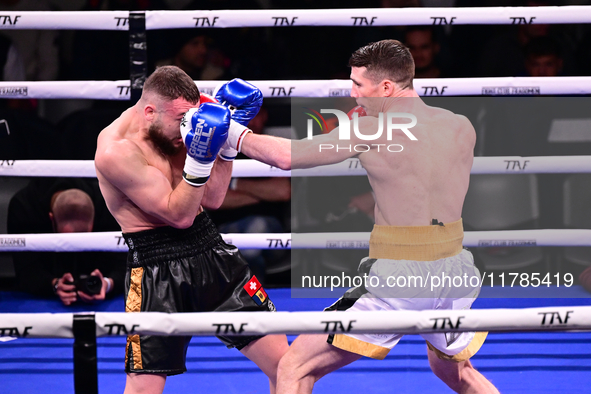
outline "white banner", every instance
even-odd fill
[[[164,313],[153,312],[131,313],[113,313],[105,312],[95,313],[97,337],[122,336],[131,334],[154,335],[188,335],[192,336],[284,334],[293,335],[304,333],[312,334],[349,333],[398,333],[407,334],[476,331],[558,331],[591,330],[591,307],[586,306],[515,309],[391,311],[336,312],[328,314],[324,312],[242,312]],[[72,338],[73,314],[24,314],[0,314],[0,336],[10,336],[30,338]]]
[[[510,25],[545,24],[578,24],[591,22],[591,12],[588,6],[564,6],[560,7],[476,7],[464,8],[448,7],[426,8],[323,9],[315,10],[244,10],[190,11],[146,11],[146,29],[205,28],[327,26],[357,26],[361,27],[374,26],[443,25],[489,24]],[[91,30],[129,30],[129,11],[1,11],[0,16],[0,29]]]
[[[584,95],[591,94],[591,77],[504,77],[494,78],[414,79],[415,90],[422,96],[513,96],[563,95],[568,94]],[[76,99],[130,100],[130,80],[119,81],[40,81],[0,82],[0,98]],[[280,97],[350,97],[351,81],[347,80],[248,80],[253,84],[260,88],[265,98]],[[213,94],[217,85],[224,81],[195,81],[201,93]]]
[[[39,251],[72,252],[100,251],[111,252],[127,252],[128,248],[120,232],[92,232],[90,233],[62,233],[40,234],[0,234],[0,252],[24,252]],[[236,246],[242,249],[291,249],[291,233],[257,233],[253,234],[233,233],[221,234],[225,242]]]
[[[25,338],[29,337],[34,338],[73,338],[73,313],[61,313],[57,314],[51,313],[0,313],[0,337],[4,336]]]
[[[335,333],[385,333],[392,332],[410,334],[457,331],[518,331],[591,330],[591,308],[582,306],[517,309],[467,310],[386,311],[341,312],[330,313],[322,312],[278,312],[274,313],[256,312],[194,313],[167,314],[161,313],[96,313],[97,337],[137,333],[147,335],[236,335],[279,334],[297,335],[303,333],[314,334]]]
[[[342,233],[254,233],[249,234],[237,233],[221,234],[224,241],[241,249],[369,249],[370,232],[344,232]],[[126,252],[128,249],[120,232],[96,232],[92,233],[18,234],[0,234],[0,252],[43,251],[68,252],[91,251]],[[585,229],[539,229],[537,230],[478,231],[467,231],[464,238],[463,245],[467,247],[507,247],[530,246],[591,246],[591,230]]]
[[[20,30],[25,29],[60,30],[129,30],[129,11],[10,11],[2,10],[0,13],[0,29]]]
[[[524,25],[529,24],[570,24],[591,22],[591,11],[588,6],[565,6],[561,7],[476,7],[464,8],[448,7],[426,8],[386,8],[364,9],[272,10],[167,11],[146,11],[146,29],[199,28],[260,27],[326,26],[384,26],[439,25],[492,24]]]
[[[532,157],[510,156],[499,156],[495,157],[476,157],[470,174],[506,174],[571,173],[591,173],[591,156],[538,156]],[[312,168],[287,171],[253,160],[235,160],[232,177],[285,177],[350,176],[363,176],[368,175],[357,158],[351,158],[340,163]],[[93,161],[53,160],[0,160],[0,176],[37,177],[97,177]]]
[[[490,77],[488,78],[458,78],[414,79],[413,84],[418,94],[425,97],[432,96],[529,96],[575,94],[591,94],[591,77]],[[351,80],[278,80],[274,81],[262,80],[248,80],[262,91],[265,98],[276,97],[350,97],[351,85]],[[223,81],[195,81],[202,93],[213,94],[215,87]]]
[[[130,96],[130,80],[122,80],[120,81],[34,81],[12,82],[0,82],[0,98],[7,98],[26,99],[30,98],[43,99],[95,99],[118,100],[129,100]]]
[[[479,231],[465,231],[463,245],[467,247],[507,247],[530,246],[591,246],[591,230],[583,229],[540,229],[536,230]],[[292,234],[291,249],[368,249],[370,233],[360,233],[350,232],[346,233],[298,233]]]

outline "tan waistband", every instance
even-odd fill
[[[377,259],[381,258],[386,259],[400,260],[433,261],[459,254],[462,250],[462,244],[464,236],[462,219],[442,225],[418,226],[392,226],[374,225],[370,238],[369,257]]]

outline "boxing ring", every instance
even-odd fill
[[[344,313],[330,320],[320,311],[333,300],[313,298],[293,299],[287,289],[267,289],[280,312],[271,314],[235,313],[165,314],[154,313],[124,314],[123,299],[106,301],[92,308],[78,305],[67,309],[57,301],[30,300],[18,294],[0,294],[0,358],[1,392],[122,392],[124,384],[123,358],[124,336],[129,333],[176,335],[195,335],[188,352],[186,374],[168,379],[164,392],[194,391],[213,392],[267,392],[266,377],[240,353],[228,350],[212,335],[230,332],[237,335],[285,333],[291,338],[300,333],[355,332],[400,332],[409,333],[383,361],[363,359],[324,378],[315,386],[318,393],[365,391],[376,392],[445,392],[445,386],[430,373],[423,340],[413,335],[422,332],[487,330],[492,332],[480,352],[471,360],[503,393],[540,392],[584,393],[591,384],[591,306],[587,295],[579,286],[547,286],[504,288],[498,293],[483,291],[473,311],[424,311]],[[591,23],[591,6],[556,7],[315,10],[88,12],[5,12],[3,29],[85,29],[130,31],[131,80],[120,81],[0,82],[0,91],[5,98],[137,100],[146,74],[145,30],[208,27],[218,28],[239,27],[349,26],[574,23]],[[561,77],[541,78],[515,77],[503,78],[415,79],[415,88],[421,96],[540,95],[591,94],[591,77]],[[128,251],[119,232],[79,234],[1,234],[2,252],[39,251]],[[240,248],[275,249],[368,249],[370,233],[298,233],[298,243],[292,243],[292,234],[223,234],[224,239]],[[591,173],[591,156],[475,157],[472,174],[542,174]],[[508,246],[591,246],[591,230],[571,229],[542,229],[536,230],[466,231],[464,247],[490,246],[491,242]],[[31,177],[35,176],[96,177],[93,161],[0,160],[0,176]],[[350,80],[301,81],[251,81],[268,97],[331,97],[350,96]],[[307,170],[284,171],[251,160],[235,161],[233,177],[309,177],[366,175],[356,158],[341,163]],[[199,89],[210,94],[220,81],[198,81]],[[536,298],[544,291],[547,298]]]

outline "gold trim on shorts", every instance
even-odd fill
[[[428,347],[436,354],[439,359],[457,362],[465,361],[469,359],[476,354],[483,344],[487,336],[488,332],[476,332],[474,337],[465,349],[458,353],[452,356],[446,354],[434,347],[431,343],[427,342]]]
[[[137,268],[132,268],[130,278],[130,287],[127,295],[125,307],[126,312],[141,312],[142,294],[142,287],[143,267],[139,267]],[[140,337],[137,335],[131,335],[127,337],[125,360],[126,365],[128,365],[128,358],[130,354],[129,347],[131,344],[132,369],[143,369],[142,360],[140,341]]]
[[[462,219],[442,225],[418,226],[394,226],[374,225],[370,238],[369,257],[375,259],[409,260],[418,261],[433,261],[457,255],[462,251],[464,234]]]
[[[342,334],[334,334],[331,344],[337,348],[361,355],[366,357],[383,360],[391,349],[384,347],[373,344]]]

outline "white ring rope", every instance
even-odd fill
[[[492,157],[476,157],[470,174],[545,174],[568,173],[591,173],[591,156],[535,156],[531,157],[511,156],[496,156]],[[0,176],[31,177],[97,177],[93,160],[0,160]],[[353,158],[336,164],[306,169],[287,171],[253,160],[238,160],[234,162],[232,177],[290,177],[345,176],[367,176],[366,170],[361,166],[359,159]]]
[[[97,337],[118,336],[131,334],[156,335],[186,335],[209,336],[222,334],[241,335],[318,333],[398,333],[409,334],[443,332],[486,331],[554,331],[591,330],[591,306],[573,306],[515,309],[391,311],[336,312],[328,314],[324,312],[234,312],[168,313],[150,312],[134,313],[112,312],[98,312],[94,314]],[[72,314],[66,313],[55,314],[45,313],[11,313],[0,315],[0,336],[5,335],[33,338],[72,338]]]
[[[400,8],[292,10],[274,9],[201,11],[203,10],[175,11],[145,11],[146,30],[205,27],[210,28],[262,27],[320,26],[380,26],[493,24],[501,25],[532,24],[574,24],[591,22],[591,11],[589,6],[547,6],[545,7],[474,7]],[[0,29],[93,30],[129,30],[129,11],[2,11],[0,15]]]
[[[514,95],[525,96],[574,94],[581,95],[591,94],[591,77],[491,77],[487,78],[456,78],[414,79],[414,87],[420,96],[509,96]],[[34,81],[0,82],[0,98],[72,99],[89,99],[130,100],[130,80],[120,80],[118,81]],[[260,88],[265,98],[280,97],[350,97],[351,80],[249,80],[256,86]],[[206,80],[195,82],[202,93],[212,94],[217,86],[225,81]]]
[[[300,26],[393,26],[426,25],[495,24],[570,24],[591,22],[591,10],[589,6],[563,6],[559,7],[480,7],[394,8],[352,9],[294,10],[235,10],[213,11],[146,11],[146,29],[194,28],[199,27],[277,27]]]
[[[0,252],[52,251],[58,252],[102,251],[109,252],[127,252],[127,247],[120,232],[94,232],[90,233],[11,234],[0,234]],[[223,239],[228,243],[236,246],[241,249],[369,249],[370,232],[344,232],[340,233],[238,233],[222,234]],[[473,231],[465,231],[463,245],[467,247],[508,247],[531,246],[591,246],[591,229],[537,229],[535,230]]]

